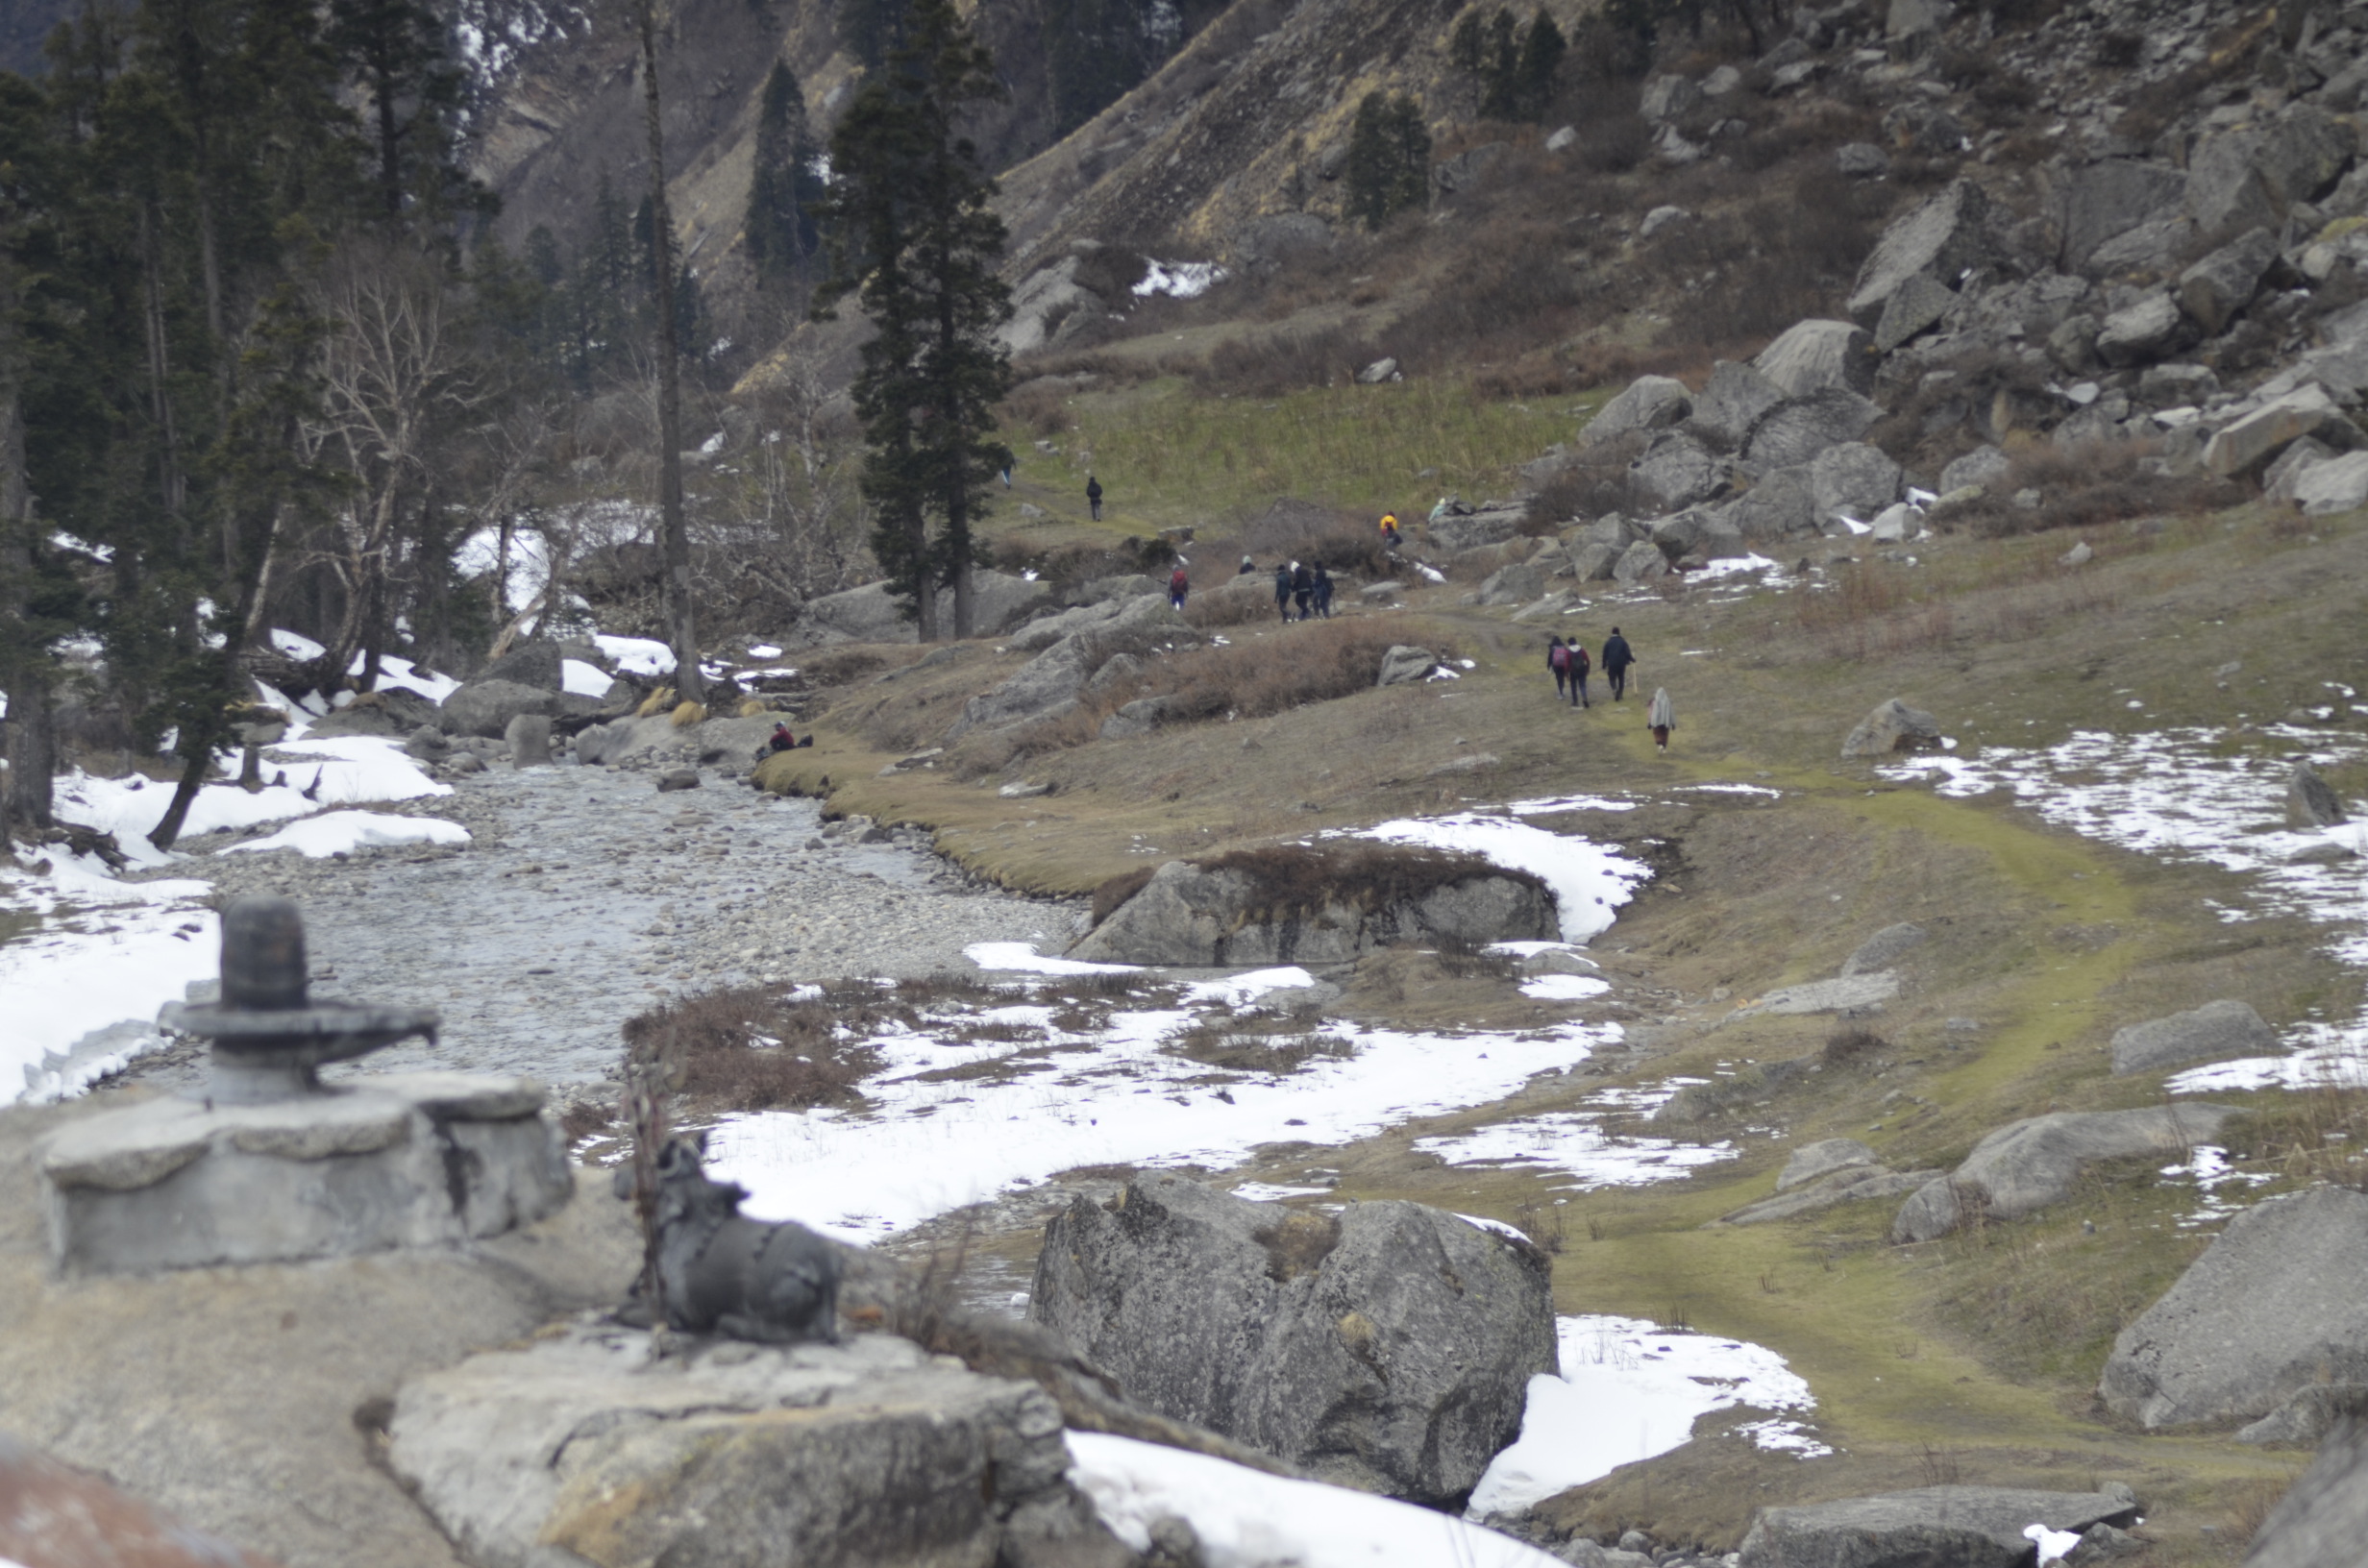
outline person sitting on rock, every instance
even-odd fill
[[[765,745],[760,749],[756,758],[760,762],[775,753],[812,745],[813,739],[811,735],[802,741],[797,738],[784,723],[777,723],[775,729]]]

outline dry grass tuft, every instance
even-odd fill
[[[1285,1284],[1297,1277],[1315,1272],[1339,1244],[1342,1227],[1336,1216],[1313,1211],[1295,1211],[1275,1226],[1253,1231],[1252,1237],[1268,1251],[1270,1279]]]
[[[629,1018],[622,1028],[629,1061],[654,1066],[666,1091],[682,1095],[703,1113],[785,1109],[858,1102],[856,1085],[881,1066],[876,1051],[852,1042],[839,1026],[882,1022],[886,1015],[832,1006],[827,998],[792,1001],[777,992],[760,987],[731,987],[680,999]]]
[[[752,697],[743,699],[736,710],[737,716],[743,718],[759,717],[773,710],[763,698]]]
[[[1356,1055],[1353,1043],[1345,1038],[1309,1031],[1286,1018],[1209,1019],[1171,1041],[1163,1049],[1169,1053],[1229,1072],[1289,1075],[1315,1060],[1346,1060]]]
[[[650,718],[666,711],[675,705],[676,694],[673,687],[659,687],[649,695],[635,709],[635,717],[640,718]]]
[[[703,722],[706,718],[708,711],[704,704],[686,700],[675,707],[671,714],[671,723],[675,728],[686,728]]]
[[[1989,538],[2073,527],[2095,527],[2143,517],[2195,515],[2237,504],[2246,497],[2240,486],[2204,475],[2177,477],[2149,470],[2147,460],[2157,455],[2154,444],[2143,442],[2097,442],[2064,448],[2036,443],[2015,455],[2012,468],[1975,500],[1936,511],[1936,523]],[[2039,491],[2039,505],[2027,509],[2013,504],[2012,497],[2028,488]]]

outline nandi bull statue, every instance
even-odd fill
[[[669,1328],[691,1334],[716,1334],[771,1344],[814,1340],[836,1344],[841,1258],[831,1241],[795,1222],[768,1223],[739,1214],[747,1188],[710,1179],[703,1169],[703,1140],[678,1137],[666,1141],[655,1162],[655,1267]],[[620,1170],[614,1180],[618,1197],[632,1196],[631,1171]],[[628,1305],[627,1313],[647,1317],[648,1304],[637,1300]]]

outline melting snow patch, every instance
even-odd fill
[[[2053,1531],[2042,1523],[2035,1522],[2024,1529],[2023,1535],[2036,1544],[2035,1563],[2041,1568],[2047,1563],[2065,1558],[2082,1541],[2080,1532]]]
[[[1815,1406],[1808,1386],[1776,1353],[1757,1344],[1688,1333],[1668,1333],[1644,1320],[1589,1315],[1557,1319],[1561,1375],[1531,1378],[1519,1440],[1496,1457],[1470,1496],[1468,1517],[1519,1511],[1557,1492],[1600,1478],[1618,1466],[1665,1453],[1689,1441],[1697,1417],[1739,1405],[1774,1411],[1806,1411]],[[1832,1451],[1807,1435],[1797,1422],[1753,1424],[1755,1442],[1814,1458]]]
[[[1149,1551],[1152,1528],[1165,1517],[1189,1520],[1211,1568],[1260,1568],[1269,1564],[1311,1568],[1555,1568],[1559,1560],[1506,1535],[1406,1503],[1321,1483],[1275,1477],[1212,1458],[1123,1437],[1072,1431],[1067,1439],[1073,1462],[1068,1479],[1091,1499],[1103,1522],[1137,1553]]]
[[[1736,1158],[1738,1151],[1728,1142],[1706,1146],[1683,1144],[1666,1139],[1622,1137],[1604,1132],[1597,1115],[1582,1112],[1555,1112],[1477,1129],[1469,1133],[1418,1139],[1415,1150],[1437,1155],[1450,1165],[1479,1164],[1511,1165],[1563,1172],[1571,1178],[1557,1188],[1584,1190],[1684,1179],[1696,1167]]]
[[[1595,977],[1560,973],[1535,976],[1521,982],[1518,989],[1523,995],[1542,1000],[1576,1001],[1608,992],[1611,988],[1609,982]]]
[[[670,646],[656,640],[604,635],[596,635],[592,640],[602,652],[613,659],[624,672],[648,677],[672,674],[676,667],[676,660]]]
[[[964,948],[965,956],[983,969],[1061,975],[1139,972],[1140,966],[1100,964],[1038,954],[1034,943],[1025,942],[986,942],[970,944]]]
[[[1213,261],[1163,262],[1150,259],[1145,278],[1131,287],[1137,298],[1164,294],[1180,299],[1196,298],[1227,277],[1226,270]]]
[[[1505,808],[1506,812],[1516,817],[1552,814],[1581,810],[1628,811],[1637,809],[1637,802],[1591,796],[1576,795],[1533,798],[1511,802]]]
[[[471,836],[460,824],[440,819],[395,816],[356,811],[334,811],[300,821],[265,838],[231,845],[222,853],[295,849],[308,858],[325,858],[364,848],[385,847],[417,843],[456,845],[469,843]]]
[[[2185,1177],[2191,1181],[2202,1200],[2198,1209],[2178,1220],[2179,1227],[2186,1229],[2220,1225],[2250,1205],[2245,1199],[2246,1189],[2277,1180],[2276,1172],[2246,1172],[2233,1169],[2225,1149],[2214,1145],[2196,1145],[2186,1163],[2163,1166],[2159,1174],[2172,1178]]]
[[[865,1085],[870,1107],[860,1115],[826,1108],[729,1116],[710,1136],[710,1164],[718,1175],[750,1188],[749,1213],[764,1218],[798,1217],[850,1240],[871,1241],[1029,1180],[1088,1164],[1227,1167],[1274,1140],[1347,1143],[1407,1120],[1504,1098],[1540,1073],[1566,1069],[1618,1034],[1617,1025],[1567,1024],[1513,1035],[1431,1034],[1328,1022],[1324,1032],[1351,1054],[1312,1057],[1295,1073],[1241,1076],[1212,1086],[1207,1066],[1164,1048],[1202,1016],[1188,1005],[1116,1012],[1092,1033],[1049,1035],[1056,1066],[1012,1078],[922,1081],[915,1073],[995,1061],[1021,1046],[936,1038],[954,1028],[887,1029],[863,1042],[879,1051],[885,1069]]]
[[[563,689],[570,694],[603,698],[612,683],[612,677],[597,666],[576,659],[562,659]]]
[[[1362,836],[1386,842],[1419,845],[1475,853],[1496,865],[1539,874],[1556,899],[1563,941],[1583,943],[1612,925],[1616,910],[1651,872],[1617,849],[1576,837],[1560,835],[1506,818],[1468,813],[1441,818],[1396,820],[1362,831]]]

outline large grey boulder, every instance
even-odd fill
[[[1871,1147],[1856,1139],[1828,1139],[1803,1145],[1790,1156],[1776,1182],[1776,1189],[1781,1192],[1820,1180],[1846,1169],[1878,1165],[1881,1162]]]
[[[2121,1028],[2110,1039],[2112,1072],[2116,1075],[2158,1069],[2185,1063],[2269,1054],[2280,1049],[2277,1034],[2248,1002],[2224,997],[2189,1011]]]
[[[1988,232],[1989,202],[1980,186],[1962,178],[1888,227],[1862,267],[1845,309],[1861,326],[1873,326],[1894,294],[1912,278],[1921,274],[1952,288],[1964,271],[1990,259],[1996,251]]]
[[[1083,689],[1096,665],[1086,633],[1063,638],[1016,670],[999,685],[966,702],[963,713],[946,734],[949,742],[978,727],[996,728],[1055,717],[1076,706]]]
[[[2235,1441],[2254,1445],[2285,1444],[2317,1445],[2349,1417],[2368,1411],[2368,1384],[2358,1383],[2310,1384],[2295,1391],[2269,1413],[2233,1433]]]
[[[2118,368],[2150,363],[2173,352],[2187,340],[2188,327],[2178,304],[2167,291],[2157,290],[2106,317],[2094,344],[2096,354],[2106,364]]]
[[[1658,545],[1649,540],[1640,540],[1624,550],[1612,567],[1612,579],[1622,586],[1632,586],[1638,583],[1656,580],[1668,576],[1669,560]]]
[[[1847,441],[1829,447],[1810,461],[1810,474],[1813,506],[1820,527],[1843,513],[1864,522],[1898,500],[1902,478],[1901,467],[1879,449],[1862,442]]]
[[[2368,1295],[2359,1283],[2368,1276],[2368,1195],[2344,1188],[2320,1187],[2264,1202],[2237,1215],[2163,1297],[2118,1335],[2101,1378],[2100,1394],[2109,1411],[2150,1429],[2266,1414],[2308,1384],[2368,1382]]]
[[[1630,479],[1639,500],[1659,512],[1672,512],[1714,498],[1723,486],[1722,467],[1716,455],[1698,439],[1681,431],[1661,436],[1631,467]]]
[[[2347,817],[2335,793],[2307,762],[2297,763],[2289,779],[2286,796],[2286,819],[2289,825],[2298,828],[2322,828],[2345,823]]]
[[[1889,968],[1896,961],[1927,941],[1927,931],[1912,922],[1899,922],[1879,930],[1854,950],[1838,972],[1844,977]]]
[[[1940,322],[1961,301],[1957,292],[1929,274],[1917,273],[1905,280],[1890,295],[1873,328],[1874,348],[1886,355]]]
[[[479,1568],[555,1568],[564,1563],[700,1563],[704,1568],[759,1568],[788,1562],[842,1565],[1063,1561],[1084,1568],[1122,1568],[1135,1561],[1069,1482],[1063,1420],[1051,1397],[1035,1384],[982,1377],[885,1334],[787,1348],[714,1340],[660,1360],[641,1332],[580,1325],[409,1380],[395,1394],[386,1461],[426,1510]],[[1065,1555],[1041,1556],[1057,1539]]]
[[[1433,549],[1449,553],[1503,543],[1517,535],[1526,518],[1526,504],[1494,504],[1463,514],[1450,514],[1426,525],[1426,536]]]
[[[2354,1411],[2338,1422],[2320,1448],[2312,1465],[2290,1487],[2261,1524],[2243,1561],[2243,1568],[2321,1568],[2351,1560],[2368,1535],[2368,1414]]]
[[[1844,1014],[1880,1009],[1900,988],[1900,977],[1893,971],[1876,971],[1777,988],[1736,1010],[1735,1018],[1764,1014],[1793,1016],[1832,1013]]]
[[[1908,706],[1902,698],[1895,698],[1878,705],[1845,739],[1840,753],[1843,758],[1888,756],[1897,753],[1939,748],[1942,741],[1936,720],[1928,713]]]
[[[1540,566],[1527,562],[1515,562],[1499,569],[1483,581],[1479,591],[1479,602],[1485,605],[1526,604],[1540,598],[1546,591],[1546,574]]]
[[[2004,452],[1993,446],[1984,445],[1951,461],[1940,473],[1938,492],[1942,497],[1972,486],[1986,486],[2003,478],[2013,464]]]
[[[1753,365],[1722,360],[1715,362],[1711,376],[1700,394],[1693,399],[1691,412],[1685,429],[1717,452],[1739,451],[1757,422],[1787,396],[1786,389]]]
[[[1396,645],[1386,649],[1376,680],[1376,688],[1418,682],[1426,678],[1438,666],[1438,655],[1430,650],[1407,645]]]
[[[2080,1533],[2100,1523],[2122,1528],[2137,1521],[2138,1505],[2126,1487],[2092,1493],[2060,1493],[2007,1488],[1948,1485],[1805,1506],[1763,1508],[1756,1517],[1739,1550],[1739,1568],[2028,1568],[2035,1554],[2025,1531],[2035,1522],[2058,1531]]]
[[[567,710],[560,691],[499,679],[467,683],[446,697],[436,717],[439,727],[447,734],[502,739],[510,722],[522,715],[554,716]]]
[[[475,680],[504,680],[556,692],[564,689],[563,664],[565,656],[556,642],[532,641],[520,645],[478,673]]]
[[[2294,388],[2238,417],[2212,433],[2202,453],[2203,467],[2220,477],[2233,477],[2257,471],[2293,442],[2309,435],[2337,450],[2349,451],[2368,446],[2368,439],[2324,388],[2314,382]]]
[[[2355,452],[2308,465],[2291,480],[2291,498],[2306,516],[2340,515],[2368,504],[2368,453]]]
[[[1788,398],[1802,398],[1833,387],[1862,394],[1872,390],[1879,360],[1869,332],[1847,321],[1809,320],[1794,324],[1767,345],[1754,360],[1752,366]]]
[[[1826,449],[1840,443],[1858,441],[1883,414],[1878,404],[1841,386],[1830,386],[1807,395],[1791,398],[1764,416],[1746,444],[1745,454],[1751,463],[1765,470],[1808,463]]]
[[[2187,183],[2184,173],[2165,165],[2137,159],[2109,159],[2070,167],[2051,191],[2051,203],[2060,239],[2060,265],[2068,272],[2083,271],[2102,245],[2146,223],[2173,217],[2183,204]]]
[[[2256,227],[2282,223],[2285,206],[2271,190],[2256,161],[2263,140],[2257,132],[2225,132],[2200,139],[2190,151],[2184,206],[2205,239],[2232,234]]]
[[[1726,518],[1746,541],[1775,541],[1817,531],[1817,516],[1809,469],[1797,465],[1770,472],[1726,506]]]
[[[1554,898],[1540,880],[1472,858],[1370,845],[1337,849],[1279,847],[1217,858],[1205,865],[1179,859],[1163,864],[1145,886],[1071,948],[1071,957],[1099,962],[1188,966],[1350,962],[1365,952],[1401,941],[1478,946],[1500,941],[1558,940],[1561,934]]]
[[[1081,1196],[1047,1226],[1028,1311],[1031,1319],[1053,1327],[1087,1360],[1110,1372],[1128,1401],[1267,1451],[1323,1479],[1444,1508],[1460,1507],[1492,1457],[1517,1435],[1529,1379],[1559,1370],[1548,1259],[1527,1241],[1411,1202],[1358,1203],[1339,1216],[1243,1200],[1175,1176],[1138,1178],[1107,1206]]]
[[[1126,606],[1122,600],[1109,600],[1080,605],[1033,619],[1005,639],[1005,646],[1015,651],[1037,653],[1073,635],[1113,622]],[[1229,592],[1245,577],[1238,577],[1210,592]],[[1252,576],[1258,597],[1264,597],[1264,579]]]
[[[1849,1202],[1893,1199],[1923,1187],[1936,1173],[1929,1171],[1897,1172],[1880,1164],[1849,1166],[1732,1212],[1712,1222],[1705,1228],[1765,1223],[1803,1216]]]
[[[2194,1144],[2213,1138],[2234,1108],[2185,1103],[2106,1113],[2058,1113],[2010,1123],[1985,1136],[1952,1175],[1932,1181],[1911,1197],[1895,1218],[1889,1237],[1895,1244],[1931,1240],[1977,1219],[1999,1221],[2019,1218],[2062,1200],[2086,1165],[2100,1161],[2142,1155],[2184,1155]]]
[[[2216,334],[2225,330],[2232,318],[2249,305],[2279,252],[2278,238],[2268,228],[2256,228],[2199,260],[2179,276],[2178,304],[2208,333]]]
[[[551,765],[552,729],[550,718],[542,715],[521,714],[511,720],[505,729],[504,738],[510,751],[513,770]]]
[[[1685,421],[1691,409],[1691,398],[1682,382],[1668,377],[1647,376],[1639,379],[1601,407],[1577,437],[1581,448],[1598,445],[1614,437],[1636,431],[1649,431],[1671,428]]]

